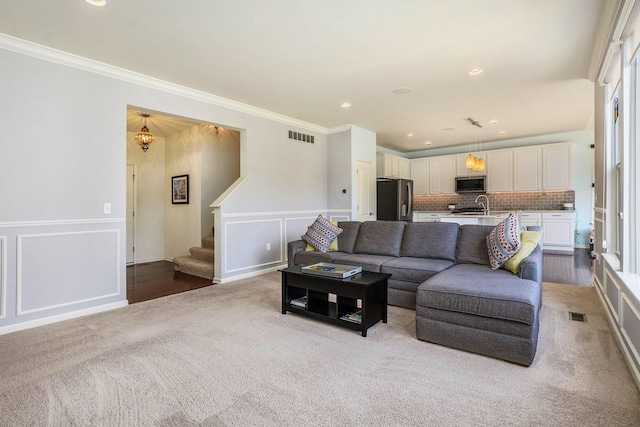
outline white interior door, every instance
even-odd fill
[[[375,176],[372,163],[364,160],[357,160],[356,171],[356,192],[355,196],[356,200],[356,220],[361,221],[375,220]]]
[[[135,255],[134,251],[135,241],[135,166],[131,164],[127,164],[126,205],[126,264],[135,264]]]

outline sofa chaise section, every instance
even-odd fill
[[[541,305],[541,277],[537,275],[538,269],[530,265],[524,272],[528,277],[518,277],[506,270],[491,270],[485,244],[481,244],[493,227],[471,226],[461,226],[456,255],[456,265],[436,275],[418,286],[416,301],[416,334],[419,339],[528,366],[532,363],[536,352],[539,327],[539,312]],[[532,255],[532,261],[541,255],[541,251]]]

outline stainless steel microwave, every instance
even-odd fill
[[[455,177],[455,189],[456,193],[486,193],[486,176],[472,176],[468,177]]]

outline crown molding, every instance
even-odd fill
[[[329,130],[325,127],[301,120],[208,93],[172,83],[118,67],[28,41],[0,33],[0,48],[55,63],[108,77],[192,99],[198,101],[282,123],[291,126],[295,126],[326,135]]]

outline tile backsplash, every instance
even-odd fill
[[[498,193],[490,193],[486,194],[489,200],[490,209],[499,211],[518,210],[562,210],[564,203],[575,203],[575,191],[572,190],[568,191],[548,191],[526,192]],[[447,194],[445,195],[415,195],[413,198],[413,211],[448,211],[448,205],[453,204],[458,208],[471,207],[480,206],[474,202],[478,194]]]

